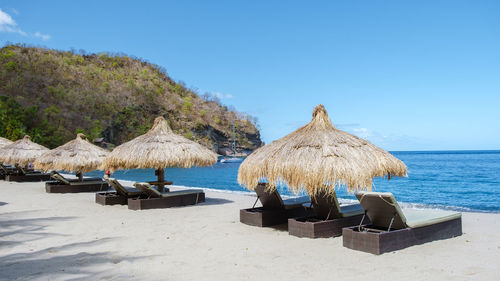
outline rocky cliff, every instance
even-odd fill
[[[261,146],[260,134],[256,126],[256,119],[246,114],[237,112],[221,104],[214,96],[207,94],[201,96],[181,83],[173,81],[162,67],[126,55],[90,54],[13,45],[0,48],[0,95],[4,96],[0,101],[1,113],[6,118],[0,118],[0,135],[12,139],[20,138],[25,133],[32,135],[33,140],[49,147],[54,147],[74,138],[76,132],[83,132],[93,139],[99,139],[117,145],[144,133],[150,128],[155,117],[161,115],[165,117],[175,132],[200,143],[222,154],[230,150],[233,136],[232,129],[233,119],[236,127],[237,151],[250,151]]]

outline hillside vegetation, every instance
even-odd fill
[[[126,55],[89,54],[13,45],[0,48],[0,135],[13,140],[20,138],[25,133],[31,135],[34,141],[52,148],[74,138],[77,132],[84,132],[91,139],[103,137],[105,141],[118,145],[146,132],[151,127],[155,117],[161,115],[165,117],[175,132],[220,152],[224,148],[231,147],[233,118],[235,121],[238,150],[252,150],[260,146],[261,142],[255,119],[248,115],[236,112],[225,107],[214,97],[208,94],[200,96],[180,83],[173,81],[161,67]]]

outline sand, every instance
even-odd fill
[[[202,280],[500,280],[500,214],[463,213],[463,235],[452,239],[436,241],[377,256],[344,248],[342,244],[342,238],[313,239],[292,237],[281,228],[258,228],[239,223],[239,209],[251,206],[255,200],[254,196],[240,194],[206,191],[207,202],[196,206],[176,208],[136,211],[127,210],[127,206],[102,206],[95,203],[95,195],[91,193],[69,194],[46,194],[43,183],[12,183],[0,181],[0,280],[13,280]]]

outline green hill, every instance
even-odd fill
[[[205,145],[219,152],[231,146],[232,136],[232,120],[235,120],[238,150],[253,150],[261,145],[260,135],[253,117],[230,110],[211,95],[200,96],[180,83],[173,81],[162,68],[142,60],[124,55],[94,54],[78,54],[74,52],[53,50],[15,45],[9,45],[0,49],[0,135],[13,140],[20,138],[25,133],[29,134],[34,141],[52,148],[74,138],[77,132],[84,132],[90,139],[103,138],[107,142],[118,145],[146,132],[150,128],[155,117],[161,115],[165,117],[175,132]]]

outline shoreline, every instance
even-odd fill
[[[125,206],[102,206],[95,203],[95,193],[53,194],[45,193],[44,183],[13,183],[0,181],[0,269],[2,273],[0,280],[24,279],[37,280],[97,279],[120,280],[272,280],[280,279],[295,280],[385,280],[394,278],[398,280],[465,280],[495,280],[499,273],[497,266],[500,261],[500,214],[463,212],[463,235],[455,238],[432,242],[377,256],[344,248],[341,237],[314,239],[291,237],[283,226],[272,228],[261,228],[248,226],[239,222],[239,209],[246,208],[253,204],[255,197],[222,192],[206,191],[206,202],[198,205],[175,208],[132,211]]]
[[[398,203],[402,208],[419,209],[432,209],[452,211],[460,212],[496,214],[500,214],[500,210],[496,211],[475,210],[465,207],[448,205],[430,204],[408,202],[402,201],[398,201]],[[176,185],[172,185],[173,187],[189,189],[201,189],[205,191],[218,192],[224,193],[235,194],[246,196],[251,196],[255,197],[255,193],[252,191],[242,191],[222,189],[204,187],[200,186],[192,186]],[[339,202],[345,204],[351,204],[358,203],[358,200],[338,197]],[[131,186],[136,182],[128,180],[125,180],[117,178],[120,182],[124,183],[129,186]],[[74,174],[61,173],[66,177],[71,178],[76,178]],[[292,196],[288,195],[280,195],[284,198],[291,198],[299,196],[303,195]]]

